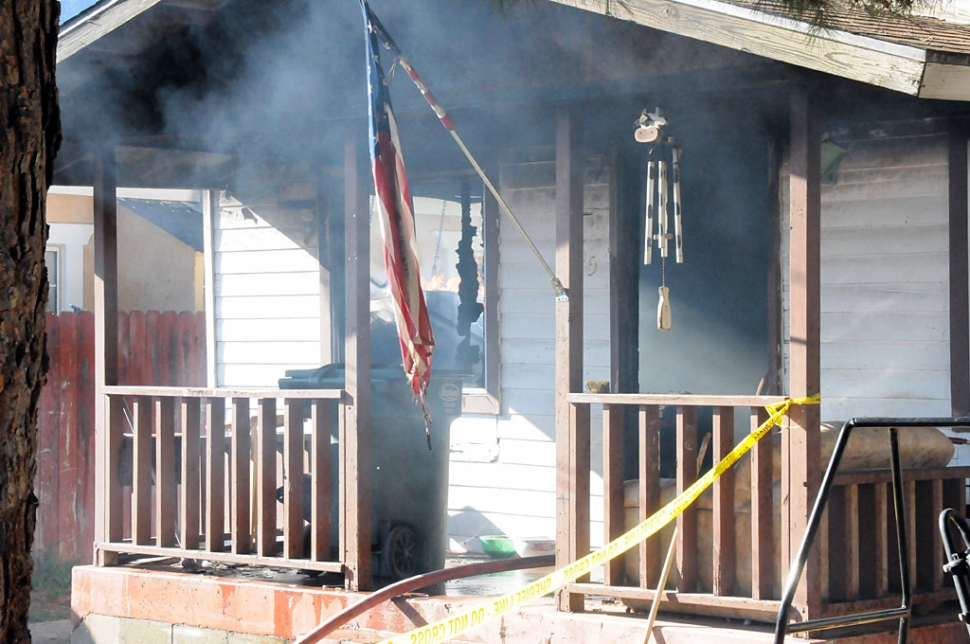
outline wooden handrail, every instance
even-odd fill
[[[645,393],[613,394],[571,393],[566,396],[567,402],[574,404],[648,405],[669,406],[708,407],[761,407],[786,401],[786,396],[727,395],[655,394]]]
[[[346,395],[345,389],[243,389],[137,386],[106,386],[103,390],[106,395],[113,396],[163,396],[193,398],[249,398],[272,399],[327,399],[342,400]]]

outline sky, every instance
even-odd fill
[[[97,0],[61,0],[61,12],[60,19],[62,23],[77,15],[89,7],[90,7],[97,3]]]

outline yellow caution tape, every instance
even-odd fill
[[[657,533],[686,509],[718,478],[731,467],[786,414],[792,405],[820,404],[820,395],[816,394],[810,397],[786,400],[766,407],[770,417],[736,446],[710,470],[684,491],[651,516],[601,549],[545,576],[520,589],[494,599],[482,605],[383,641],[378,644],[434,644],[448,641],[467,630],[493,619],[560,588],[626,552],[647,538]]]

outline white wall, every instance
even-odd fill
[[[943,135],[838,141],[849,149],[840,166],[836,185],[823,187],[821,225],[821,387],[823,420],[845,420],[854,416],[950,416],[947,152]],[[786,316],[788,311],[788,255],[783,258]],[[782,225],[782,250],[787,253],[788,225]],[[787,191],[783,195],[783,212],[787,212]]]
[[[215,307],[218,375],[218,386],[247,386],[276,388],[286,369],[319,367],[321,363],[320,340],[320,307],[319,264],[317,258],[317,233],[314,213],[310,210],[281,210],[271,205],[251,205],[245,212],[240,203],[224,199],[214,222]]]
[[[55,223],[51,222],[49,228],[49,234],[47,242],[48,247],[57,246],[59,253],[60,269],[59,273],[60,293],[58,311],[70,310],[70,304],[84,308],[84,247],[89,241],[94,233],[93,224],[75,223]]]
[[[453,422],[449,501],[449,535],[455,548],[473,536],[496,533],[517,536],[555,536],[554,309],[555,298],[547,276],[514,226],[505,217],[500,221],[499,320],[501,363],[501,413],[497,416],[464,416]],[[585,265],[584,380],[609,380],[609,275],[608,256],[609,172],[587,179],[585,190],[584,245]],[[535,163],[504,165],[500,174],[502,194],[547,261],[553,264],[555,245],[555,162],[545,161]],[[600,496],[602,451],[598,409],[593,409],[593,493]],[[594,546],[602,543],[602,503],[592,500]]]

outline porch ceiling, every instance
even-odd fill
[[[616,17],[660,30],[709,42],[780,61],[924,98],[970,101],[970,31],[964,26],[933,18],[914,16],[873,16],[847,3],[837,6],[828,17],[828,28],[820,29],[805,21],[793,19],[783,14],[778,2],[759,0],[624,0],[613,12]],[[551,0],[558,3],[594,12],[604,13],[610,0]]]

